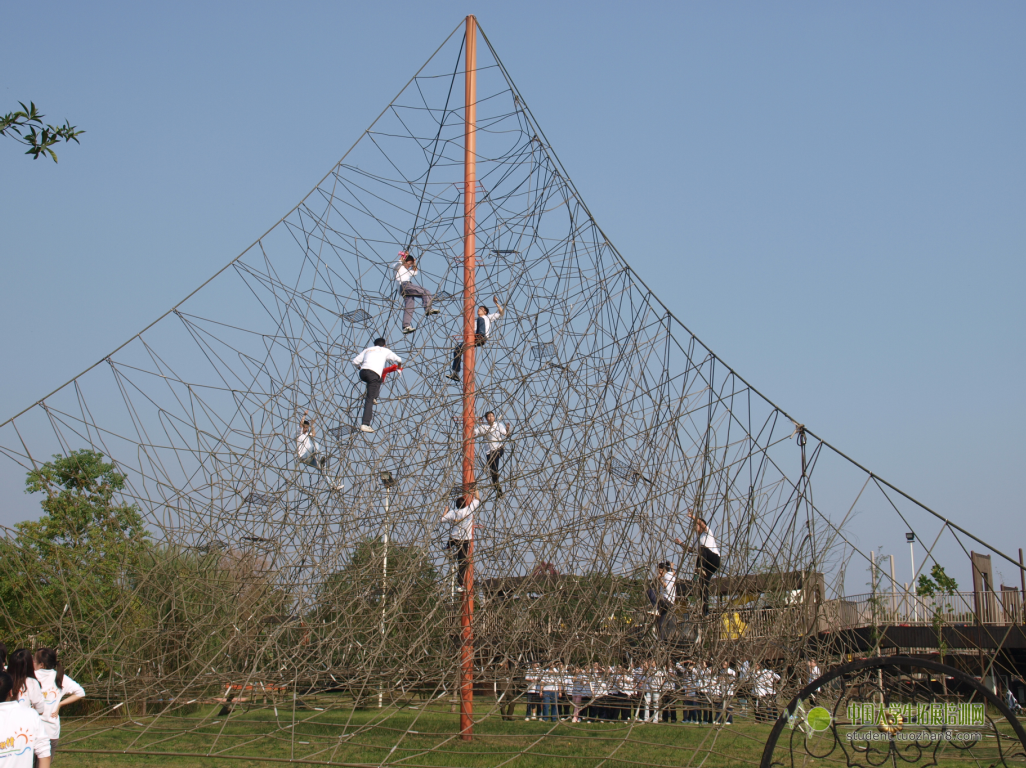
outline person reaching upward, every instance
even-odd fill
[[[412,333],[415,329],[412,323],[415,301],[415,297],[420,297],[424,307],[426,316],[439,314],[439,310],[432,308],[432,294],[422,287],[414,283],[419,273],[415,258],[406,251],[399,251],[399,260],[396,265],[396,280],[399,284],[399,294],[404,300],[404,311],[402,329],[404,334]]]
[[[319,448],[315,438],[314,420],[309,417],[309,412],[305,410],[301,422],[301,431],[296,439],[296,454],[300,463],[322,470],[327,466],[327,457],[318,456]]]
[[[447,547],[452,551],[457,564],[457,579],[458,591],[464,591],[466,574],[469,558],[470,545],[473,539],[474,513],[479,507],[481,503],[479,490],[475,489],[473,495],[473,500],[468,502],[469,494],[462,494],[455,500],[454,505],[446,510],[441,516],[441,520],[451,524],[449,540]]]
[[[712,574],[719,570],[721,562],[720,548],[711,529],[703,518],[694,516],[689,510],[688,517],[692,520],[694,532],[697,536],[697,546],[688,546],[680,539],[676,537],[675,542],[687,552],[697,550],[696,578],[698,582],[702,604],[703,616],[707,616],[709,612],[709,589]]]
[[[488,341],[492,328],[492,324],[504,315],[505,309],[498,301],[497,297],[493,297],[497,307],[497,312],[490,313],[488,307],[484,305],[478,306],[473,346],[481,347]],[[446,377],[458,382],[461,368],[463,352],[469,347],[462,340],[454,347],[451,371]]]

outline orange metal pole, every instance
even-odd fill
[[[471,502],[470,495],[474,486],[475,352],[476,300],[475,271],[476,261],[475,244],[476,166],[476,46],[477,26],[475,17],[471,15],[466,18],[465,109],[464,266],[463,437],[463,460],[462,475],[467,504]],[[473,566],[474,544],[472,535],[469,547],[461,615],[460,733],[463,740],[471,740],[473,736],[473,608]]]

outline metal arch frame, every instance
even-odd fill
[[[767,739],[760,764],[760,768],[771,768],[773,755],[780,735],[791,717],[797,709],[799,702],[806,699],[822,686],[836,679],[852,673],[870,669],[881,669],[893,667],[914,667],[952,676],[971,687],[988,703],[993,705],[1009,723],[1019,740],[1024,752],[1026,752],[1026,731],[1017,718],[993,692],[962,671],[950,666],[929,660],[906,656],[889,656],[865,659],[844,664],[821,676],[803,688],[782,711]]]

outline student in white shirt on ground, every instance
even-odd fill
[[[365,432],[374,432],[371,424],[373,416],[373,406],[378,397],[381,387],[383,371],[387,363],[401,364],[402,360],[388,348],[384,338],[377,338],[374,342],[374,346],[366,348],[352,360],[352,364],[360,371],[360,379],[366,383],[366,392],[361,430]]]
[[[776,716],[775,700],[777,686],[781,678],[779,674],[768,668],[764,668],[757,662],[752,665],[751,679],[752,691],[754,699],[755,718],[756,722],[766,722],[775,720]]]
[[[557,705],[557,701],[561,686],[562,677],[560,667],[556,664],[552,664],[545,669],[541,677],[542,700],[542,721],[558,722],[559,716]]]
[[[578,666],[574,671],[571,690],[571,699],[573,703],[573,709],[572,722],[576,723],[580,722],[582,709],[586,706],[587,701],[592,697],[592,691],[589,672]]]
[[[413,282],[419,271],[417,267],[415,258],[406,251],[400,251],[395,280],[399,283],[399,294],[404,300],[404,311],[402,328],[404,334],[413,332],[415,329],[412,323],[415,301],[415,296],[421,298],[427,316],[438,314],[439,310],[432,308],[432,294],[422,287]]]
[[[465,581],[470,547],[473,537],[474,513],[480,505],[480,492],[475,489],[472,502],[467,503],[468,495],[464,494],[457,498],[453,507],[447,509],[442,515],[441,520],[451,524],[448,547],[452,552],[457,564],[457,588],[460,592],[464,591]]]
[[[714,708],[712,701],[715,695],[715,673],[706,661],[700,661],[696,668],[695,674],[696,686],[701,705],[700,722],[711,724],[714,720],[713,714]]]
[[[21,706],[33,709],[41,716],[44,712],[44,700],[40,684],[35,675],[33,658],[30,649],[16,649],[10,656],[6,671],[11,677],[14,685],[12,699],[18,702]]]
[[[527,696],[527,711],[524,720],[537,720],[540,712],[541,702],[541,680],[542,672],[540,662],[534,662],[525,673],[525,679],[528,685]]]
[[[44,712],[42,716],[43,727],[50,741],[50,754],[56,751],[60,733],[60,723],[59,712],[61,708],[85,697],[85,691],[80,685],[64,673],[55,651],[49,648],[39,648],[34,655],[34,662],[36,677],[40,684],[44,701]]]
[[[10,699],[14,695],[12,677],[5,672],[0,672],[0,764],[5,768],[32,768],[34,763],[39,768],[51,768],[50,743],[39,714],[30,708],[21,706],[17,701]]]
[[[822,673],[815,659],[808,659],[808,683],[810,684],[820,677]],[[819,691],[818,687],[809,697],[810,702],[814,704],[816,703],[816,695]]]
[[[484,436],[488,444],[486,456],[486,466],[498,499],[503,497],[503,491],[499,484],[500,463],[504,453],[503,440],[511,434],[511,428],[507,428],[503,423],[497,421],[493,411],[488,411],[485,415],[486,424],[477,426],[474,431],[475,436]]]
[[[654,723],[658,722],[661,705],[662,690],[665,679],[665,673],[653,660],[647,660],[643,668],[644,672],[639,685],[642,695],[643,702],[641,707],[642,711],[640,719],[646,722]]]
[[[717,702],[717,723],[732,725],[732,713],[733,709],[731,705],[737,689],[737,672],[732,668],[727,660],[721,662],[721,667],[717,675],[715,686],[715,695]]]
[[[481,347],[489,340],[492,324],[504,315],[505,309],[499,303],[497,297],[493,298],[499,311],[489,314],[489,308],[484,305],[478,306],[473,346]],[[462,363],[463,352],[466,348],[465,342],[461,341],[455,346],[453,353],[452,370],[447,376],[451,380],[458,381]]]
[[[712,574],[719,570],[721,563],[720,550],[715,538],[713,532],[704,519],[694,516],[689,512],[688,517],[692,519],[694,532],[697,536],[697,546],[689,547],[677,537],[674,541],[687,552],[697,550],[698,555],[696,567],[696,577],[702,602],[703,616],[709,616],[709,588]]]

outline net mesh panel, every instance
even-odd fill
[[[110,564],[116,577],[54,597],[62,572],[19,582],[18,557],[3,557],[0,567],[33,607],[26,613],[6,598],[0,612],[7,646],[54,644],[92,703],[64,725],[61,750],[180,752],[220,759],[245,756],[333,763],[467,764],[455,731],[460,597],[441,513],[461,491],[461,395],[445,377],[462,328],[463,40],[454,33],[352,149],[295,209],[189,298],[99,364],[0,427],[0,451],[23,472],[81,448],[101,452],[127,479],[117,501],[138,506],[152,536],[145,559]],[[867,599],[841,596],[845,568],[865,570],[869,556],[852,531],[852,509],[884,511],[931,542],[938,535],[974,543],[803,430],[710,351],[640,282],[596,224],[502,65],[483,45],[478,72],[477,303],[500,302],[506,311],[476,355],[477,406],[512,428],[501,466],[501,499],[477,451],[482,506],[475,519],[475,765],[504,765],[519,755],[573,754],[579,747],[611,761],[689,764],[757,761],[759,733],[711,729],[700,739],[653,734],[623,719],[598,742],[585,724],[523,723],[533,666],[568,665],[567,682],[590,670],[595,717],[639,705],[638,690],[662,679],[667,702],[699,701],[713,719],[750,713],[751,683],[720,671],[759,661],[782,675],[775,691],[783,700],[807,682],[807,662],[874,650],[871,632],[847,632],[897,615],[889,582]],[[405,361],[404,375],[388,376],[375,410],[373,435],[358,431],[365,391],[350,360],[381,335]],[[417,332],[404,336],[393,262],[407,246],[420,262],[416,282],[435,294],[441,315],[426,318],[417,299]],[[689,509],[712,525],[722,556],[704,615],[694,551]],[[654,562],[673,562],[679,579],[674,608],[663,618],[649,612]],[[323,467],[297,461],[296,440],[303,411],[310,411]],[[9,530],[8,554],[26,544]],[[499,717],[511,701],[519,724]],[[398,482],[385,489],[380,472],[388,470]]]

